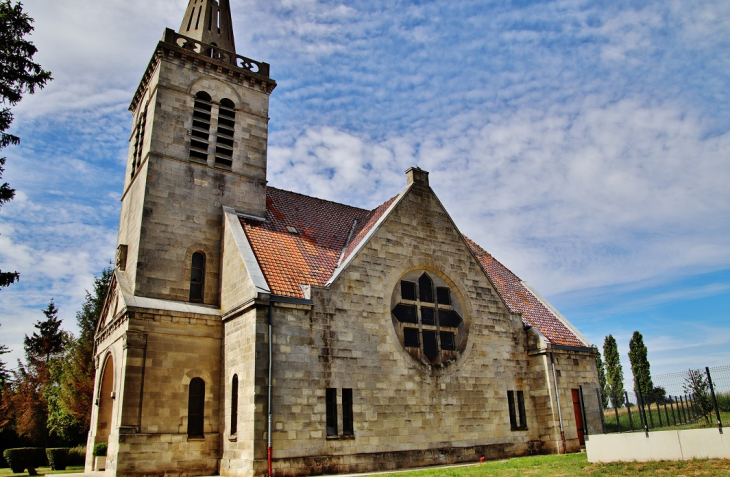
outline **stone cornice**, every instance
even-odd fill
[[[158,44],[132,100],[129,110],[134,112],[137,108],[161,59],[165,57],[171,60],[178,59],[194,68],[202,68],[205,72],[223,77],[229,82],[241,85],[246,84],[253,89],[259,89],[266,94],[270,94],[276,86],[276,81],[269,77],[270,66],[266,63],[250,59],[215,47],[181,35],[170,29],[166,29],[162,40]]]

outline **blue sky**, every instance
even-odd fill
[[[238,53],[270,64],[278,86],[270,98],[269,185],[371,209],[404,189],[404,169],[417,164],[430,172],[431,184],[460,229],[543,294],[601,349],[606,334],[615,335],[625,362],[631,332],[642,331],[655,374],[730,363],[730,115],[730,1],[692,1],[405,1],[231,0]],[[94,277],[113,256],[131,119],[126,108],[165,27],[179,28],[186,0],[25,0],[25,9],[36,21],[37,60],[54,73],[54,82],[16,107],[13,132],[22,137],[23,145],[3,151],[9,157],[5,179],[18,190],[18,197],[0,211],[0,268],[21,271],[21,282],[0,292],[0,341],[15,350],[10,360],[22,356],[22,340],[53,296],[68,329],[75,330],[74,315]]]

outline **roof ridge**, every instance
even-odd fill
[[[321,202],[325,202],[349,208],[355,209],[366,212],[371,212],[373,211],[363,208],[354,206],[331,200],[321,198],[297,192],[291,191],[270,186],[266,186],[267,193],[269,189],[290,194],[296,195],[316,200]]]

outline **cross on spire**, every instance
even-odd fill
[[[179,30],[180,34],[235,53],[235,45],[229,0],[189,0],[189,4]]]

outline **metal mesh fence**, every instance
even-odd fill
[[[697,369],[674,373],[652,376],[653,390],[643,393],[638,389],[624,392],[622,396],[609,395],[609,407],[603,411],[607,432],[621,432],[700,428],[707,427],[718,427],[722,433],[723,422],[730,422],[730,366],[720,366],[711,368]]]

